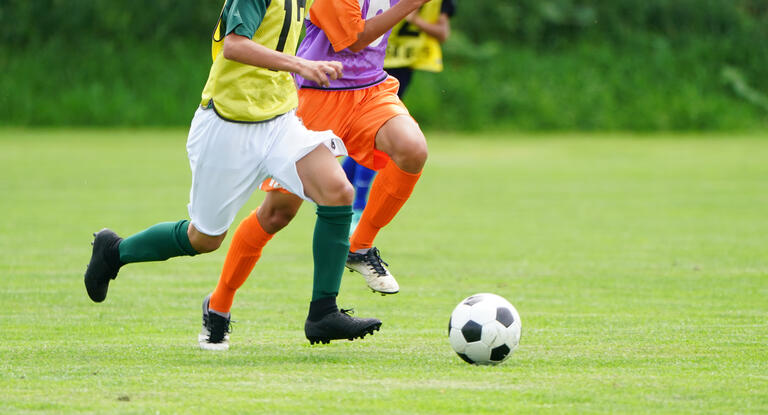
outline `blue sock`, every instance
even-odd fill
[[[355,198],[352,209],[361,211],[365,208],[367,201],[368,193],[372,182],[377,172],[360,165],[357,165],[354,175],[354,181],[351,181],[355,188]]]
[[[342,163],[342,167],[349,182],[354,184],[355,178],[355,172],[358,165],[351,157],[346,157]]]

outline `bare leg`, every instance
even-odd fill
[[[219,248],[225,238],[227,233],[226,231],[220,235],[208,235],[201,232],[196,229],[193,224],[190,224],[187,231],[187,235],[192,246],[198,253],[206,253],[214,251]]]
[[[426,139],[416,122],[409,116],[401,115],[392,118],[383,125],[379,130],[376,137],[376,148],[381,151],[389,155],[392,160],[402,170],[409,173],[418,173],[422,170],[427,158],[427,148]]]
[[[296,163],[299,176],[304,186],[305,194],[319,205],[330,206],[340,206],[351,205],[354,195],[354,190],[336,159],[325,146],[319,146]]]

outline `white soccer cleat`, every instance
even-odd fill
[[[204,329],[198,336],[198,341],[201,349],[205,350],[216,351],[225,351],[229,349],[229,335],[226,335],[222,341],[217,343],[210,342],[210,333]]]
[[[369,288],[383,295],[399,293],[399,285],[395,279],[384,265],[389,265],[381,259],[379,250],[374,246],[364,253],[359,253],[349,252],[345,266],[352,271],[355,271],[363,275]]]

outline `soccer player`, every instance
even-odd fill
[[[407,16],[393,28],[389,38],[384,66],[388,73],[398,79],[400,86],[397,95],[402,99],[411,81],[414,69],[432,72],[441,72],[443,67],[441,44],[445,42],[450,34],[450,18],[455,14],[455,0],[433,0]],[[354,231],[366,205],[369,190],[376,172],[355,162],[353,158],[347,156],[342,165],[347,176],[355,189],[355,198],[353,204],[353,216],[350,231]]]
[[[427,156],[426,138],[397,96],[398,82],[382,70],[388,35],[394,25],[429,0],[316,0],[310,5],[309,18],[305,21],[306,35],[299,48],[297,56],[314,60],[337,60],[343,62],[344,76],[325,85],[297,73],[296,79],[299,89],[299,109],[297,113],[310,129],[321,130],[330,129],[344,140],[350,155],[363,165],[379,171],[378,177],[373,184],[369,203],[351,240],[346,266],[363,274],[370,289],[383,294],[393,294],[399,291],[398,283],[386,268],[373,241],[379,230],[390,222],[409,197],[420,175]],[[225,313],[231,307],[236,290],[244,283],[258,259],[264,246],[273,234],[287,225],[299,209],[302,199],[281,187],[279,179],[262,183],[262,189],[269,192],[264,203],[239,225],[233,238],[219,282],[211,298],[212,308]]]
[[[291,72],[325,87],[342,75],[342,64],[327,60],[310,61],[295,55],[304,15],[304,0],[226,0],[214,32],[212,46],[213,63],[189,132],[187,148],[192,175],[189,209],[190,220],[160,223],[124,239],[106,228],[94,235],[92,256],[84,277],[87,293],[94,302],[105,300],[110,280],[115,279],[120,268],[129,263],[166,260],[171,257],[206,253],[219,248],[237,212],[265,178],[273,177],[299,198],[317,203],[317,217],[313,241],[314,273],[312,299],[305,325],[305,334],[311,343],[362,337],[380,328],[381,320],[370,318],[356,318],[337,308],[336,301],[349,245],[347,238],[351,213],[352,189],[335,157],[346,152],[343,142],[329,131],[309,131],[294,113],[299,101]],[[203,302],[203,328],[198,340],[203,349],[227,349],[230,318],[228,311],[212,308],[209,295]]]
[[[411,13],[406,19],[393,28],[392,34],[389,39],[384,66],[389,74],[397,78],[400,83],[398,94],[402,99],[411,81],[414,70],[420,70],[430,72],[442,72],[443,64],[441,44],[445,42],[450,35],[450,20],[455,13],[455,0],[433,0],[423,6],[416,12]]]

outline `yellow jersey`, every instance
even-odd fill
[[[384,63],[385,68],[409,67],[413,69],[434,72],[439,72],[443,70],[443,63],[441,46],[438,40],[422,31],[417,27],[405,21],[402,21],[395,25],[389,38],[386,57]],[[418,13],[421,18],[430,23],[438,22],[441,12],[441,0],[432,0],[421,7]]]
[[[226,35],[233,33],[250,38],[253,41],[273,50],[295,56],[305,14],[306,0],[226,0],[213,34],[212,45],[212,56],[213,60],[208,79],[202,93],[201,105],[214,109],[222,119],[239,122],[255,122],[266,121],[298,107],[298,98],[293,79],[289,72],[277,71],[236,62],[223,57],[223,40]]]

